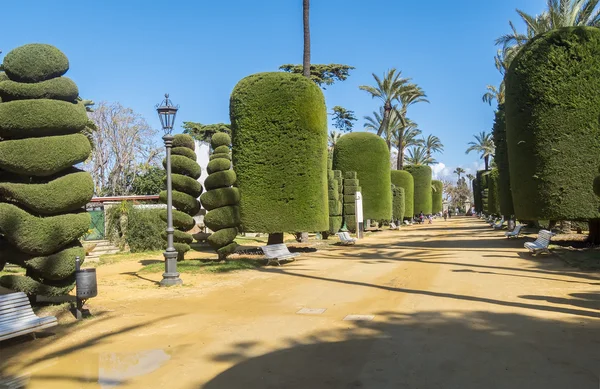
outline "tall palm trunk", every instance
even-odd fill
[[[489,167],[489,157],[487,154],[484,158],[484,161],[485,171],[487,171]]]
[[[309,0],[303,0],[303,17],[304,39],[303,66],[303,75],[308,78],[310,78],[310,37],[309,14]]]
[[[397,164],[397,170],[403,170],[404,152],[404,148],[400,146],[398,149]]]
[[[385,132],[386,132],[389,125],[392,107],[391,102],[387,101],[386,101],[384,105],[384,111],[383,116],[379,130],[378,129],[377,135],[380,136]]]

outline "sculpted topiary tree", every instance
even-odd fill
[[[443,206],[443,182],[438,180],[432,180],[432,185],[435,190],[432,190],[432,213],[435,214],[442,212]]]
[[[241,193],[240,205],[241,229],[246,232],[258,232],[269,233],[269,244],[283,243],[283,232],[314,231],[324,231],[328,229],[327,155],[327,116],[324,97],[319,87],[307,78],[294,74],[276,72],[255,74],[240,80],[231,94],[230,107],[233,147],[233,165],[237,174],[237,184]]]
[[[207,166],[208,176],[204,183],[207,191],[200,197],[201,203],[208,212],[204,219],[205,225],[213,231],[207,240],[211,247],[217,251],[220,261],[224,259],[235,251],[237,244],[234,240],[238,234],[239,218],[239,210],[240,192],[238,188],[234,187],[236,177],[235,173],[231,168],[230,152],[231,138],[227,133],[217,133],[212,136],[211,145],[214,151],[211,159]]]
[[[403,187],[397,187],[392,184],[393,208],[393,212],[392,216],[393,220],[397,221],[402,222],[404,216],[405,210],[405,192]]]
[[[91,144],[83,133],[88,121],[84,105],[77,103],[78,89],[73,81],[63,76],[69,68],[68,58],[55,47],[43,44],[30,44],[15,49],[6,55],[3,64],[5,73],[0,84],[0,188],[0,269],[6,261],[26,268],[26,276],[8,275],[0,278],[0,286],[32,295],[64,295],[74,288],[75,257],[85,258],[85,252],[78,239],[86,233],[90,224],[90,218],[83,208],[93,195],[94,186],[90,174],[72,167],[87,159],[91,152]]]
[[[500,104],[495,114],[495,118],[493,130],[493,134],[495,149],[494,161],[496,162],[498,173],[498,189],[499,213],[509,218],[514,214],[514,209],[510,181],[510,177],[508,153],[508,147],[506,139],[506,130],[505,111],[504,104]]]
[[[342,199],[341,182],[342,184],[341,175],[341,171],[335,171],[331,169],[332,165],[332,156],[331,153],[328,157],[328,196],[329,218],[329,229],[323,232],[323,236],[326,240],[329,235],[336,234],[340,229],[342,225],[342,205],[343,207]]]
[[[591,184],[596,176],[594,167],[600,165],[600,83],[600,29],[589,27],[571,27],[554,30],[541,35],[529,41],[514,59],[506,76],[506,125],[511,186],[516,217],[527,220],[587,220],[590,225],[590,243],[600,243],[600,200],[595,195]]]
[[[476,178],[478,185],[478,190],[479,196],[481,203],[481,210],[486,214],[490,215],[488,204],[488,195],[489,191],[488,187],[489,181],[488,179],[489,171],[485,170],[479,170],[476,174]]]
[[[356,132],[343,135],[336,144],[334,151],[333,168],[344,172],[355,171],[362,189],[364,219],[381,220],[390,220],[392,213],[392,204],[389,151],[385,142],[382,138],[374,134],[365,132]]]
[[[392,184],[399,188],[403,188],[404,190],[405,205],[404,212],[404,218],[408,219],[412,219],[415,214],[414,209],[414,179],[412,175],[407,171],[403,170],[391,170],[391,180]]]
[[[500,208],[499,185],[499,170],[495,168],[488,172],[490,173],[487,175],[488,189],[488,213],[493,215],[500,214]]]
[[[405,170],[409,172],[413,177],[414,181],[414,212],[417,213],[423,212],[425,214],[432,214],[432,171],[430,167],[425,165],[409,165],[405,166]]]
[[[473,197],[474,201],[475,210],[478,214],[479,213],[483,212],[482,197],[481,195],[480,182],[478,175],[472,182]]]
[[[203,190],[202,186],[197,180],[201,174],[201,168],[196,161],[195,147],[195,143],[192,137],[186,134],[178,134],[174,136],[171,160],[172,195],[173,213],[173,224],[175,229],[173,237],[174,242],[174,246],[178,254],[178,261],[183,260],[186,252],[190,250],[189,244],[193,241],[192,235],[186,232],[195,227],[195,222],[193,218],[200,210],[200,205],[198,198],[201,194]],[[160,192],[159,197],[161,202],[167,203],[167,190]],[[166,209],[160,216],[166,221]],[[162,236],[166,241],[166,231]],[[166,160],[162,163],[166,164]]]
[[[343,186],[343,219],[346,226],[350,231],[355,232],[357,227],[356,222],[356,192],[363,192],[357,178],[357,173],[353,171],[348,171],[344,173]]]

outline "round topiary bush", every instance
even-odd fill
[[[411,174],[414,180],[414,211],[416,215],[422,212],[426,215],[432,213],[432,171],[429,166],[421,165],[410,165],[405,167],[405,170]]]
[[[91,146],[86,136],[80,133],[88,122],[84,107],[76,102],[78,95],[77,87],[70,79],[61,77],[69,68],[67,57],[57,49],[48,45],[34,44],[20,47],[6,54],[3,65],[6,72],[0,79],[0,138],[0,169],[4,172],[0,185],[0,233],[3,237],[0,246],[0,256],[3,260],[23,266],[26,270],[25,276],[13,275],[0,277],[0,286],[34,295],[60,295],[68,293],[74,286],[75,256],[84,259],[85,253],[79,242],[90,226],[90,215],[81,208],[92,198],[94,186],[90,174],[72,167],[90,157]]]
[[[515,214],[518,218],[528,220],[587,220],[600,218],[600,200],[595,196],[591,185],[596,174],[594,167],[600,164],[600,74],[600,29],[589,27],[568,27],[545,33],[529,41],[514,59],[506,76],[506,130],[508,149],[510,178]]]
[[[334,150],[333,166],[337,170],[346,171],[355,171],[362,189],[363,205],[363,219],[382,220],[390,220],[392,215],[392,204],[389,151],[385,142],[382,138],[374,134],[365,132],[357,132],[344,135],[338,141]]]
[[[514,209],[510,181],[510,177],[508,153],[508,148],[506,138],[506,125],[504,104],[500,104],[495,114],[495,119],[493,129],[493,136],[495,148],[495,152],[494,159],[496,163],[498,171],[498,187],[499,213],[508,217],[514,214]]]
[[[172,204],[175,209],[191,218],[197,214],[200,210],[200,203],[198,199],[203,190],[202,186],[197,180],[201,174],[201,168],[196,161],[196,154],[194,153],[195,145],[193,138],[189,135],[185,134],[178,134],[173,137],[173,150],[177,149],[177,154],[171,156]],[[174,211],[174,227],[178,230],[173,234],[174,246],[178,254],[178,261],[184,260],[185,253],[191,249],[189,245],[193,240],[192,235],[187,233],[190,224],[189,219],[180,215],[176,216]],[[167,191],[160,191],[159,198],[161,202],[167,203]],[[166,220],[166,210],[162,211],[164,220]],[[163,237],[166,241],[166,231]],[[180,218],[180,223],[175,221]],[[166,159],[163,163],[166,167]]]
[[[281,72],[255,74],[241,80],[233,90],[230,102],[230,110],[233,146],[233,163],[241,196],[239,208],[242,230],[248,232],[276,233],[282,238],[281,232],[314,231],[328,230],[327,165],[327,116],[323,94],[315,83],[300,75]]]
[[[405,192],[404,188],[400,187],[395,187],[395,185],[392,189],[393,201],[393,212],[392,216],[393,220],[402,221],[404,217],[405,213],[405,206],[406,202],[405,197]]]
[[[224,260],[229,255],[235,252],[238,245],[234,240],[238,233],[239,217],[235,215],[235,211],[238,207],[240,199],[240,193],[238,188],[232,187],[235,182],[235,174],[231,168],[230,160],[225,158],[216,158],[211,161],[211,163],[215,162],[210,171],[209,175],[205,181],[205,185],[207,190],[200,198],[202,205],[208,212],[204,220],[207,227],[214,232],[208,237],[207,241],[218,254],[220,260]],[[211,144],[213,151],[219,150],[221,155],[231,146],[231,140],[228,134],[220,133],[212,137]],[[223,222],[222,218],[230,215],[230,219]],[[234,210],[232,215],[222,210]]]
[[[432,190],[432,213],[435,214],[442,212],[443,206],[443,182],[438,180],[432,180],[432,185],[435,190]]]
[[[404,188],[405,205],[404,218],[411,219],[415,215],[414,208],[414,179],[412,175],[407,171],[403,170],[391,170],[391,183],[398,188]]]

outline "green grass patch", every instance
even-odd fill
[[[262,266],[260,260],[249,258],[239,258],[237,259],[229,260],[222,262],[217,261],[195,260],[186,260],[177,264],[177,272],[190,274],[209,273],[225,273],[234,271],[254,269]],[[146,265],[140,269],[139,273],[155,273],[164,272],[164,262],[158,262]]]
[[[6,275],[10,275],[25,274],[25,269],[20,267],[8,265],[7,264],[1,272],[0,270],[0,277]]]

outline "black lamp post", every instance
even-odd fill
[[[173,240],[173,236],[174,232],[172,214],[172,192],[171,169],[171,150],[174,138],[172,134],[175,119],[179,106],[174,106],[167,93],[165,99],[156,107],[164,133],[163,139],[166,147],[166,163],[167,185],[167,227],[166,231],[167,237],[167,247],[164,253],[165,261],[165,271],[159,286],[167,286],[180,285],[183,283],[179,276],[180,275],[177,271],[177,252],[174,247]]]

